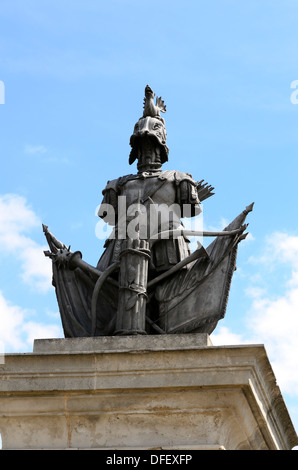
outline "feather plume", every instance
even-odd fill
[[[156,107],[158,107],[161,112],[165,113],[166,111],[166,104],[165,106],[164,102],[161,97],[156,97]]]

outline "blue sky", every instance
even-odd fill
[[[1,186],[0,191],[0,341],[5,352],[32,351],[33,338],[63,336],[51,277],[50,262],[42,256],[45,242],[40,223],[46,223],[55,236],[74,250],[81,250],[85,260],[94,265],[101,255],[103,242],[94,235],[97,219],[95,212],[107,180],[135,171],[128,163],[129,139],[135,123],[141,115],[145,85],[149,84],[167,105],[166,126],[168,135],[169,161],[163,168],[190,172],[196,180],[204,179],[215,187],[215,195],[204,203],[204,228],[221,228],[254,200],[256,206],[248,218],[250,235],[239,247],[238,268],[234,275],[226,317],[219,324],[212,337],[214,344],[261,343],[265,346],[296,429],[298,425],[298,348],[296,338],[298,331],[298,250],[297,183],[298,106],[291,83],[298,79],[297,51],[298,31],[298,6],[296,1],[248,1],[154,0],[148,3],[131,0],[94,1],[2,0],[0,10],[0,80],[5,86],[5,103],[0,105]]]

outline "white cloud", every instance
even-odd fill
[[[227,218],[221,217],[219,222],[215,225],[211,225],[204,230],[215,231],[221,231],[225,229],[229,224],[230,223]]]
[[[246,342],[243,337],[242,335],[233,333],[233,332],[229,330],[229,328],[223,326],[219,326],[212,335],[211,338],[213,345],[238,345],[242,344]]]
[[[297,339],[298,333],[298,236],[292,236],[285,233],[275,233],[266,239],[261,257],[251,259],[252,263],[257,261],[260,273],[255,273],[245,292],[252,302],[250,307],[246,314],[246,327],[242,335],[233,334],[228,328],[219,327],[211,337],[214,344],[232,344],[255,343],[264,344],[279,384],[283,392],[293,396],[298,394],[298,343]],[[288,276],[281,276],[281,270],[286,271]]]
[[[59,326],[55,324],[47,324],[28,321],[28,317],[33,313],[28,310],[12,304],[5,299],[1,291],[0,292],[0,322],[1,326],[0,333],[0,343],[2,347],[0,353],[15,351],[19,352],[21,351],[32,350],[33,340],[37,338],[48,338],[61,337],[61,330]]]
[[[39,224],[39,220],[35,213],[28,206],[25,199],[21,196],[14,194],[6,194],[0,197],[0,218],[1,236],[3,236],[4,230],[9,231],[9,235],[11,235],[13,231],[17,232],[28,231]]]
[[[275,268],[277,264],[283,264],[287,263],[291,269],[298,270],[298,236],[289,235],[283,232],[276,232],[266,238],[264,248],[261,256],[253,256],[250,258],[250,262],[255,263],[262,264],[271,269]]]
[[[47,152],[47,150],[45,146],[41,145],[32,145],[26,144],[24,150],[26,154],[34,155],[43,154]]]
[[[12,256],[16,258],[20,261],[21,275],[23,281],[35,288],[44,291],[51,289],[51,264],[45,258],[43,252],[48,246],[41,246],[30,237],[27,233],[38,227],[41,231],[41,222],[33,210],[29,207],[25,198],[14,194],[7,194],[0,197],[0,254]]]
[[[41,291],[47,291],[52,288],[51,279],[52,281],[51,262],[45,258],[43,251],[47,249],[47,245],[41,246],[31,240],[24,246],[24,251],[20,255],[22,271],[22,275],[21,276],[24,282],[35,287]]]
[[[3,296],[0,290],[0,322],[1,326],[0,333],[0,341],[4,346],[4,350],[10,350],[11,347],[14,351],[25,346],[19,335],[19,329],[21,325],[26,314],[25,310],[17,306],[9,304]]]
[[[253,285],[246,288],[245,292],[248,297],[255,298],[260,298],[261,296],[266,294],[266,289],[257,285]]]
[[[30,236],[31,232],[37,228],[41,231],[41,222],[35,213],[29,206],[25,198],[15,194],[6,194],[0,197],[0,256],[9,256],[18,261],[20,277],[22,281],[33,289],[44,293],[52,288],[51,281],[52,276],[51,265],[45,257],[43,251],[48,248],[39,244]],[[0,337],[1,353],[6,352],[31,350],[34,338],[55,337],[61,337],[61,330],[57,323],[46,324],[41,322],[31,321],[36,312],[8,301],[0,290]]]
[[[45,324],[29,321],[23,325],[22,331],[26,334],[26,340],[28,345],[32,345],[34,340],[34,339],[53,338],[61,337],[61,329],[58,325],[54,324]]]
[[[257,342],[264,343],[276,375],[283,391],[292,394],[298,395],[298,344],[297,340],[298,330],[298,287],[294,287],[286,290],[283,295],[273,299],[267,296],[261,296],[253,301],[252,306],[248,314],[252,331]]]

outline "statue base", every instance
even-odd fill
[[[278,387],[263,345],[213,346],[207,333],[183,335],[128,336],[35,340],[33,353],[23,354],[7,354],[0,366],[0,429],[3,449],[118,449],[137,450],[146,449],[205,450],[216,449],[245,450],[249,449],[288,450],[298,444],[296,433]]]

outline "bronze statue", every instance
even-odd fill
[[[201,212],[201,202],[213,195],[213,187],[202,181],[196,182],[190,174],[177,171],[163,171],[162,166],[168,159],[169,150],[166,144],[165,120],[159,115],[167,109],[162,99],[157,97],[154,105],[154,91],[146,85],[143,114],[136,124],[130,140],[131,150],[129,158],[129,165],[137,161],[137,173],[120,177],[107,183],[98,215],[107,223],[113,226],[113,231],[105,244],[105,250],[95,268],[84,262],[80,252],[73,253],[50,233],[47,227],[43,226],[50,250],[44,253],[52,259],[53,269],[53,285],[55,286],[65,337],[113,335],[188,333],[201,332],[211,333],[225,313],[232,276],[235,269],[238,243],[246,237],[244,220],[254,205],[248,206],[223,232],[195,232],[184,229],[181,218],[195,216]],[[200,243],[192,254],[188,237],[191,235],[215,236],[215,240],[205,249]]]

